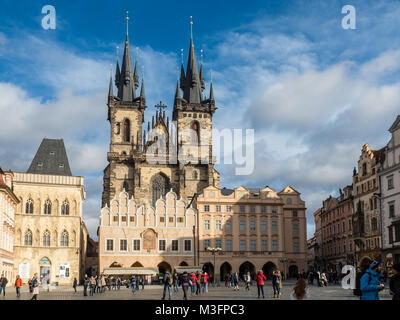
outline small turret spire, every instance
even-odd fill
[[[209,97],[210,101],[214,101],[213,85],[212,78],[212,73],[210,70],[210,99]]]
[[[183,58],[183,49],[181,49],[181,68],[180,83],[180,87],[183,91],[184,90],[185,80],[185,72]]]
[[[180,93],[179,78],[179,68],[177,71],[177,81],[176,85],[175,100],[181,98]]]
[[[120,74],[119,57],[119,46],[116,47],[117,57],[116,69],[115,78],[115,84],[117,88],[119,88],[121,73]]]
[[[205,83],[203,69],[203,49],[201,49],[201,60],[200,75],[201,87],[201,91],[205,90]]]
[[[112,75],[112,66],[111,64],[110,71],[110,76],[109,91],[108,96],[109,98],[113,98],[114,97],[113,90]]]
[[[138,59],[139,49],[140,48],[136,47],[136,59],[135,63],[134,74],[133,76],[135,85],[135,89],[137,89],[139,85],[139,81],[138,66]]]
[[[145,94],[144,79],[144,68],[142,65],[142,80],[141,85],[140,98],[144,103],[146,99]]]

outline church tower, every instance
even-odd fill
[[[117,58],[115,78],[115,85],[118,89],[117,96],[114,96],[113,91],[112,75],[110,79],[108,98],[108,120],[110,123],[110,149],[106,156],[109,164],[104,171],[104,187],[102,199],[102,206],[110,202],[114,195],[119,193],[124,189],[129,193],[133,194],[135,181],[134,177],[135,171],[134,160],[140,152],[142,147],[142,124],[144,120],[145,102],[145,96],[135,96],[139,85],[138,64],[136,59],[134,71],[130,51],[128,31],[128,23],[129,17],[127,17],[127,30],[121,69]],[[142,79],[141,94],[144,93],[144,84]]]
[[[216,109],[214,99],[213,89],[211,82],[209,98],[204,98],[205,83],[202,62],[199,71],[194,48],[192,30],[191,34],[187,67],[185,72],[182,59],[181,74],[181,79],[177,81],[172,118],[173,124],[163,110],[167,107],[160,102],[156,107],[156,113],[143,129],[146,100],[143,74],[141,84],[140,95],[136,97],[136,92],[139,86],[138,62],[133,69],[130,52],[127,25],[127,31],[123,59],[121,68],[117,58],[115,77],[115,85],[118,91],[115,97],[111,75],[108,96],[108,120],[110,124],[110,149],[107,154],[108,166],[104,169],[102,207],[110,205],[110,200],[124,190],[140,204],[155,206],[156,201],[172,189],[178,196],[190,200],[204,188],[210,185],[219,187],[219,175],[213,166],[211,129],[212,131],[212,117]],[[167,143],[166,150],[156,150],[156,157],[163,155],[166,161],[162,162],[156,162],[152,161],[149,150],[153,150],[159,141],[160,134],[164,136]],[[185,145],[189,141],[189,147],[180,152],[180,145]],[[170,144],[175,144],[177,148],[170,148]],[[184,134],[190,131],[190,136]],[[181,89],[184,94],[181,98]]]

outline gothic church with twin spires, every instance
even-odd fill
[[[114,93],[114,85],[111,77],[110,81],[108,99],[108,120],[110,124],[110,149],[107,155],[108,164],[104,171],[102,201],[102,207],[110,205],[110,201],[124,190],[141,204],[155,205],[156,201],[172,189],[178,197],[190,200],[207,186],[219,187],[219,173],[214,169],[212,153],[212,139],[211,135],[213,114],[216,110],[212,82],[210,86],[209,98],[204,98],[205,83],[202,62],[199,71],[196,59],[192,33],[191,33],[189,50],[186,71],[182,60],[180,80],[177,80],[171,123],[162,108],[162,103],[152,119],[145,124],[144,113],[147,107],[143,75],[138,96],[137,92],[139,87],[138,59],[133,67],[130,51],[129,39],[127,31],[122,63],[121,67],[117,58],[115,77],[116,96]],[[193,161],[192,155],[188,154],[186,160],[176,154],[177,150],[171,152],[169,148],[165,151],[166,163],[150,163],[146,157],[146,153],[155,141],[152,137],[155,130],[164,134],[166,141],[179,141],[179,133],[189,128],[195,131],[198,137],[198,147],[197,161]],[[209,157],[206,163],[200,160],[202,150],[208,150]],[[204,134],[208,134],[208,139],[200,139]],[[173,158],[177,161],[167,161]]]

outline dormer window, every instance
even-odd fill
[[[43,162],[38,162],[37,166],[39,167],[43,167]]]
[[[50,151],[49,155],[50,154],[52,156],[56,155],[55,154],[55,151]]]
[[[64,164],[59,164],[59,168],[64,168]]]

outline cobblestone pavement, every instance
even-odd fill
[[[119,290],[106,290],[106,292],[84,297],[83,294],[83,287],[79,286],[76,294],[72,287],[58,287],[54,290],[49,292],[41,288],[38,300],[129,300],[136,299],[159,300],[162,298],[163,287],[158,285],[151,286],[145,286],[144,290],[139,289],[134,296],[129,288],[123,287]],[[242,285],[239,291],[235,291],[231,288],[219,287],[210,287],[208,293],[197,296],[191,296],[190,289],[188,294],[190,300],[251,300],[257,299],[257,286],[252,286],[250,291],[246,291]],[[354,296],[351,290],[343,290],[340,285],[330,285],[324,288],[310,285],[310,300],[358,300],[358,297]],[[22,289],[20,298],[16,298],[15,289],[11,287],[7,288],[5,297],[1,296],[0,300],[23,300],[30,299],[31,296],[26,285]],[[286,280],[283,284],[281,300],[290,300],[290,293],[295,283],[295,280]],[[268,281],[264,286],[265,294],[265,300],[274,300],[272,287]],[[172,295],[172,300],[183,300],[183,293],[180,287],[178,292]],[[381,300],[390,300],[391,298],[387,288],[380,295]]]

